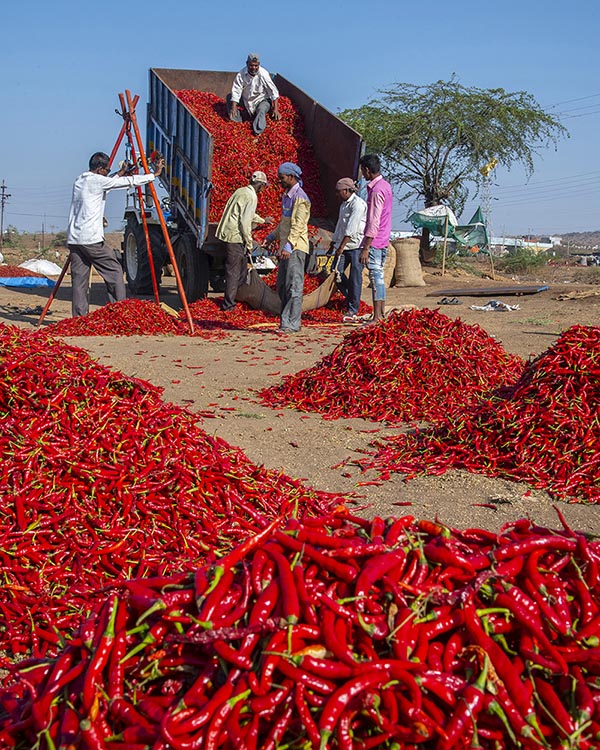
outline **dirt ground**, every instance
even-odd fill
[[[299,413],[290,409],[274,411],[257,403],[254,392],[277,382],[282,376],[310,366],[332,350],[349,330],[342,326],[304,327],[298,335],[281,338],[268,329],[228,333],[225,339],[213,343],[189,337],[82,337],[65,339],[68,343],[81,347],[101,363],[164,388],[164,399],[198,412],[213,411],[215,416],[202,422],[203,429],[241,447],[255,463],[278,469],[324,491],[351,493],[361,515],[414,515],[420,518],[438,518],[449,526],[497,529],[506,523],[528,515],[536,522],[554,528],[560,526],[554,506],[559,506],[572,527],[600,535],[600,513],[595,505],[555,502],[544,492],[529,489],[526,485],[453,471],[439,477],[422,477],[406,482],[398,475],[379,486],[359,485],[376,478],[353,467],[331,468],[348,457],[359,457],[371,440],[398,430],[358,419],[327,421],[319,415]],[[469,324],[478,324],[500,341],[507,350],[525,358],[539,354],[553,344],[558,334],[573,324],[600,325],[600,296],[561,301],[556,296],[573,291],[600,291],[597,268],[545,267],[533,277],[484,279],[450,271],[443,278],[438,270],[425,273],[426,287],[388,289],[387,309],[405,304],[438,309]],[[0,321],[32,329],[40,314],[23,312],[28,308],[43,307],[50,294],[49,288],[17,289],[0,287]],[[44,324],[70,317],[70,279],[66,276]],[[470,288],[490,287],[486,297],[460,296],[461,305],[439,306],[442,291]],[[493,289],[510,284],[549,284],[549,290],[524,296],[496,296]],[[520,308],[509,312],[484,312],[471,310],[469,305],[482,305],[495,298]],[[162,299],[174,308],[180,307],[173,278],[163,284]],[[105,301],[102,280],[92,276],[91,310]],[[370,303],[370,290],[364,290],[363,298]]]

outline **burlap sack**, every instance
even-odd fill
[[[239,286],[235,300],[244,302],[253,308],[277,316],[281,313],[281,301],[276,291],[268,286],[253,268],[248,275],[249,283]],[[302,305],[302,311],[305,312],[325,306],[329,301],[336,288],[335,279],[335,273],[331,272],[316,290],[303,296]]]
[[[389,288],[394,285],[394,281],[396,261],[396,251],[393,245],[389,244],[384,265],[384,280],[386,288]],[[368,271],[365,266],[363,273],[363,289],[370,286]]]
[[[236,296],[236,300],[244,302],[254,309],[260,310],[273,315],[278,316],[281,311],[281,302],[277,292],[268,286],[259,275],[256,270],[252,269],[249,273],[248,280],[250,282],[239,287]]]
[[[329,301],[336,288],[335,280],[336,276],[335,272],[331,272],[316,290],[303,296],[302,305],[302,311],[305,312],[310,311],[325,306]]]
[[[419,255],[419,240],[414,238],[395,239],[392,243],[396,251],[396,260],[394,278],[396,287],[410,287],[425,286],[426,284],[423,278]]]

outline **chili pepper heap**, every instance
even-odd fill
[[[84,621],[56,658],[25,661],[12,667],[13,677],[0,693],[0,747],[29,748],[176,749],[345,750],[379,748],[390,750],[565,750],[595,750],[600,739],[600,704],[598,699],[600,603],[598,543],[567,527],[555,532],[523,520],[506,526],[498,534],[475,529],[460,531],[410,517],[366,521],[340,508],[319,518],[292,519],[284,525],[264,520],[261,531],[220,559],[189,574],[116,583],[99,612]]]
[[[212,193],[209,220],[213,222],[218,221],[228,199],[233,191],[248,183],[250,176],[256,168],[265,172],[270,184],[261,194],[259,200],[259,213],[264,216],[279,217],[281,202],[281,191],[276,179],[278,166],[285,161],[291,161],[301,166],[303,187],[310,197],[312,216],[323,217],[327,213],[321,188],[317,163],[311,146],[304,133],[304,122],[295,105],[286,97],[279,97],[279,110],[282,116],[279,121],[270,122],[267,131],[258,137],[254,135],[250,122],[235,123],[228,120],[225,101],[213,93],[190,90],[178,90],[176,95],[190,110],[194,116],[213,135],[213,156],[212,181],[214,188]]]
[[[388,475],[391,470],[413,476],[419,472],[440,474],[451,468],[461,468],[476,473],[524,481],[555,496],[581,502],[600,502],[600,327],[573,326],[562,333],[554,345],[527,364],[521,375],[512,386],[488,399],[460,420],[445,417],[432,429],[415,436],[405,435],[396,436],[377,445],[377,455],[360,463],[364,469],[375,469]]]

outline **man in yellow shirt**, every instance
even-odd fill
[[[281,302],[280,328],[276,332],[280,334],[294,333],[300,330],[305,265],[309,251],[308,227],[311,205],[309,198],[302,188],[301,171],[299,166],[290,162],[285,162],[278,167],[278,181],[284,192],[282,198],[282,215],[279,225],[267,238],[267,242],[279,240],[279,260],[277,282],[277,289]]]
[[[216,231],[216,237],[226,244],[226,255],[225,270],[226,274],[224,300],[222,310],[227,311],[232,310],[236,304],[236,297],[239,286],[245,283],[247,274],[247,260],[253,248],[252,228],[254,224],[270,223],[270,218],[264,219],[256,214],[258,194],[268,185],[265,173],[261,171],[255,171],[252,175],[249,185],[237,189],[230,197],[225,207]]]

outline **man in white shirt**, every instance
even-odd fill
[[[329,250],[335,254],[337,261],[334,265],[340,275],[339,287],[346,298],[348,303],[348,314],[342,319],[347,323],[358,323],[358,314],[361,297],[362,287],[363,266],[360,261],[360,250],[364,235],[367,211],[367,203],[357,195],[357,188],[355,182],[352,178],[341,178],[336,184],[336,193],[341,202],[338,219]],[[344,273],[348,265],[350,268],[349,277]]]
[[[110,157],[102,152],[95,152],[89,160],[89,171],[80,175],[74,182],[67,231],[67,242],[70,253],[72,284],[72,317],[87,315],[89,310],[88,292],[90,272],[92,265],[104,280],[110,303],[126,299],[126,293],[122,267],[113,250],[104,243],[104,209],[108,190],[140,186],[153,181],[163,171],[164,159],[157,160],[153,174],[125,176],[126,165],[114,176],[108,177],[110,169]]]
[[[228,97],[228,108],[230,120],[238,122],[242,121],[239,105],[241,101],[251,121],[254,134],[259,135],[266,129],[268,112],[272,110],[272,116],[275,120],[279,120],[281,116],[278,107],[279,93],[268,71],[260,65],[258,54],[249,53],[246,63],[246,68],[242,69],[235,77],[230,95]]]

